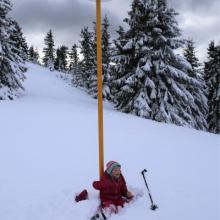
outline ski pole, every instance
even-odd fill
[[[155,210],[159,207],[155,204],[154,204],[150,191],[146,180],[145,175],[144,173],[148,171],[145,169],[140,173],[143,175],[143,176],[145,184],[147,188],[149,197],[151,202],[151,210]]]

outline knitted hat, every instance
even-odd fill
[[[117,167],[121,167],[121,166],[118,162],[114,161],[109,161],[106,165],[107,169],[106,167],[106,171],[110,176],[111,174],[113,169]]]

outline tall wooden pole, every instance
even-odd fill
[[[97,74],[98,94],[98,121],[99,149],[99,173],[100,179],[103,174],[104,170],[104,147],[103,128],[103,106],[102,87],[102,46],[101,42],[102,38],[101,23],[101,0],[96,0],[96,23],[97,43]]]

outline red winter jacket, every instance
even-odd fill
[[[120,201],[122,198],[127,196],[127,192],[128,192],[125,180],[122,174],[117,180],[113,178],[108,174],[105,172],[102,177],[100,181],[94,181],[93,183],[93,187],[98,190],[100,190],[100,198],[102,203],[106,201],[110,201],[115,202]]]

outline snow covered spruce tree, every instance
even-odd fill
[[[7,99],[12,99],[18,95],[19,90],[24,89],[22,85],[22,81],[24,80],[24,72],[27,70],[24,66],[24,61],[22,56],[21,58],[21,51],[16,47],[17,43],[15,40],[15,36],[13,35],[15,30],[15,26],[10,22],[12,21],[8,16],[9,11],[13,8],[10,0],[0,0],[0,100]]]
[[[16,50],[14,52],[18,54],[19,56],[23,58],[24,61],[28,59],[28,46],[25,37],[24,38],[22,30],[21,28],[17,22],[13,20],[10,20],[10,26],[14,28],[12,28],[12,33],[10,35],[11,40],[16,43],[15,44]]]
[[[215,133],[220,134],[220,45],[216,46],[214,42],[212,41],[209,46],[208,51],[208,60],[205,64],[205,68],[204,70],[205,74],[205,78],[208,90],[208,114],[207,119],[209,131]]]
[[[49,67],[50,70],[54,70],[55,55],[54,57],[55,50],[54,47],[55,47],[54,40],[52,32],[52,30],[49,30],[49,31],[46,36],[44,40],[45,46],[45,48],[43,48],[44,57],[43,58],[43,63],[45,67]]]
[[[189,63],[190,63],[192,67],[192,71],[189,72],[190,76],[191,76],[197,79],[201,77],[202,73],[201,62],[200,64],[198,57],[197,59],[196,53],[195,42],[191,39],[187,39],[186,42],[184,50],[184,56]]]
[[[85,88],[88,92],[91,92],[91,87],[93,87],[92,83],[90,82],[94,81],[94,74],[96,71],[96,65],[95,61],[96,57],[94,47],[94,43],[93,39],[94,35],[93,33],[89,31],[88,27],[86,27],[81,30],[80,50],[81,49],[80,53],[82,54],[83,58],[80,63],[81,75],[81,79],[79,79],[78,85]]]
[[[75,87],[79,86],[78,83],[80,80],[81,75],[80,74],[80,67],[79,62],[80,62],[78,54],[78,48],[77,44],[74,44],[71,49],[69,53],[70,62],[69,67],[69,71],[71,75],[72,73],[72,85],[77,86]]]
[[[70,58],[69,67],[69,71],[70,71],[74,70],[77,65],[79,64],[79,60],[78,51],[77,52],[78,47],[77,44],[74,44],[71,49],[69,53],[69,60]]]
[[[92,57],[91,57],[93,61],[93,66],[91,66],[92,68],[90,72],[90,74],[88,79],[88,83],[89,87],[88,88],[88,92],[93,98],[97,98],[97,90],[98,92],[97,83],[97,58],[96,60],[97,54],[97,47],[96,43],[97,41],[96,26],[96,22],[93,22],[93,32],[91,32],[92,38],[91,45],[92,43],[92,49],[91,53]]]
[[[110,66],[111,50],[110,45],[111,47],[110,38],[109,28],[110,24],[106,15],[105,17],[102,24],[102,65],[103,85],[103,98],[106,99],[111,100],[112,96],[111,95],[109,86],[110,72]],[[98,89],[97,88],[97,68],[95,68],[92,75],[90,79],[90,84],[89,93],[93,98],[97,98]],[[96,50],[97,46],[96,41],[97,43],[96,30],[96,22],[93,22],[94,26],[93,41],[93,46],[95,58],[94,62],[96,67],[96,58],[97,52]]]
[[[111,36],[109,32],[109,28],[110,26],[109,21],[107,16],[105,16],[105,17],[102,24],[102,65],[103,83],[103,98],[106,99],[110,100],[113,98],[110,91],[110,70],[111,52],[111,44],[110,40]]]
[[[189,76],[195,79],[200,82],[200,86],[193,86],[191,85],[187,86],[187,88],[193,96],[196,105],[199,109],[199,111],[192,112],[195,119],[198,120],[203,120],[202,123],[198,123],[198,125],[203,125],[199,128],[201,129],[205,128],[207,129],[206,115],[208,110],[207,99],[206,85],[204,79],[204,74],[201,65],[201,63],[199,63],[199,59],[196,56],[195,45],[194,41],[191,39],[186,41],[186,44],[184,50],[184,56],[186,59],[191,65],[192,69],[187,72]]]
[[[68,62],[67,64],[68,52],[68,47],[67,47],[63,45],[64,46],[62,46],[56,50],[56,57],[54,65],[54,68],[59,71],[66,72],[67,70],[67,66]]]
[[[114,69],[114,74],[112,90],[114,94],[117,109],[129,113],[161,122],[172,123],[183,126],[187,126],[201,129],[205,129],[204,117],[199,108],[192,94],[188,88],[195,87],[200,91],[201,83],[197,80],[189,76],[188,72],[192,70],[191,66],[185,59],[173,51],[183,46],[183,42],[180,38],[181,34],[175,17],[177,14],[174,9],[167,8],[166,0],[134,0],[132,4],[131,9],[128,14],[128,18],[124,19],[130,28],[125,32],[121,27],[118,32],[120,36],[114,41],[116,48],[116,52],[112,60],[115,64]]]
[[[111,97],[109,85],[110,73],[110,61],[111,51],[110,44],[111,46],[110,39],[109,27],[110,25],[107,16],[105,16],[105,17],[102,24],[103,28],[102,29],[102,65],[103,85],[103,98],[109,99],[110,101]],[[96,57],[97,53],[96,49],[97,45],[96,44],[97,40],[96,39],[96,22],[93,22],[94,26],[94,32],[90,32],[90,48],[91,46],[90,53],[90,61],[91,59],[90,66],[91,64],[90,69],[87,80],[88,88],[87,87],[88,92],[93,98],[97,98],[97,72]]]
[[[39,55],[38,51],[34,49],[33,45],[29,48],[28,53],[28,60],[33,63],[35,64],[39,64]]]

